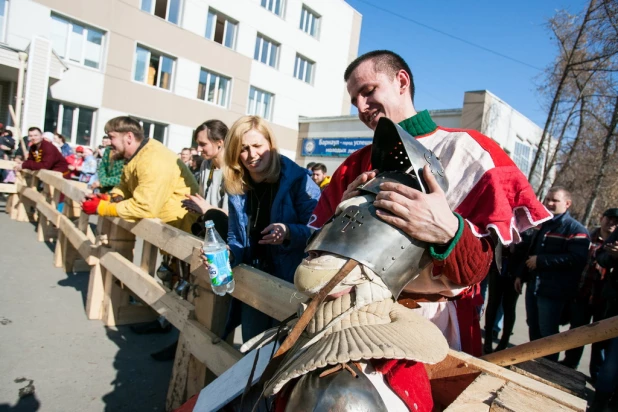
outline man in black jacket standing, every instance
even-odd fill
[[[545,197],[544,204],[547,209],[554,214],[554,218],[533,229],[525,262],[521,262],[515,281],[515,289],[521,294],[522,282],[527,282],[526,301],[527,322],[531,341],[558,333],[562,312],[568,303],[577,293],[581,274],[586,264],[590,238],[586,228],[570,216],[567,210],[571,205],[571,194],[563,187],[553,187]],[[559,353],[545,357],[557,362]]]

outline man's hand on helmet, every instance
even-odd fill
[[[360,193],[357,189],[360,185],[365,183],[372,179],[378,174],[378,170],[375,169],[370,171],[363,173],[356,178],[353,182],[349,184],[347,188],[344,192],[342,196],[341,202],[360,195]]]
[[[435,244],[445,244],[454,238],[459,227],[459,222],[457,218],[452,212],[449,206],[444,192],[426,164],[423,170],[424,177],[430,193],[426,194],[401,184],[393,183],[384,183],[379,186],[381,190],[374,203],[379,217],[386,222],[400,229],[415,239]]]

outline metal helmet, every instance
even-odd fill
[[[412,238],[400,230],[377,217],[373,202],[380,189],[380,184],[386,182],[397,182],[427,194],[427,186],[422,176],[422,168],[428,163],[432,173],[444,191],[448,190],[448,182],[438,158],[413,137],[388,118],[381,118],[375,130],[372,149],[372,166],[380,172],[375,178],[359,187],[362,197],[353,202],[342,204],[343,210],[334,216],[318,231],[314,232],[305,251],[327,252],[356,260],[379,275],[396,299],[406,284],[415,278],[429,261],[427,255],[423,258],[427,243]]]

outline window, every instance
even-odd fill
[[[205,37],[229,48],[235,49],[235,43],[237,23],[209,8]]]
[[[91,68],[99,69],[101,65],[103,49],[104,32],[56,15],[51,15],[52,22],[51,29],[51,40],[55,51],[61,58],[75,62]]]
[[[530,146],[530,145],[515,141],[515,148],[513,158],[514,162],[526,176],[528,176],[533,162],[537,152],[537,149]],[[535,171],[536,174],[538,171],[543,169],[545,155],[542,152]]]
[[[154,122],[147,120],[140,119],[134,116],[130,116],[139,122],[143,129],[145,137],[152,138],[164,144],[168,126],[164,124]]]
[[[312,84],[313,80],[314,71],[314,67],[315,63],[298,54],[296,56],[294,72],[294,77],[307,83]]]
[[[268,39],[259,33],[256,40],[254,59],[275,68],[277,67],[277,63],[279,50],[279,45],[272,40]]]
[[[273,104],[274,96],[273,94],[256,88],[251,85],[249,94],[248,115],[256,115],[268,120],[272,120],[272,108]]]
[[[283,16],[284,10],[284,5],[285,0],[261,0],[261,6],[265,8],[275,14],[279,16]]]
[[[229,90],[231,80],[228,78],[214,73],[204,69],[201,69],[198,88],[198,98],[223,107],[227,107],[228,102]]]
[[[181,4],[181,0],[141,0],[141,10],[142,10],[166,20],[174,24],[178,25],[180,20]]]
[[[91,144],[92,131],[94,127],[95,110],[51,100],[47,100],[44,128],[45,131],[60,132],[72,145],[85,145],[87,146]]]
[[[150,50],[138,45],[136,49],[136,55],[134,76],[134,80],[140,82],[153,86],[159,87],[167,90],[171,90],[172,84],[172,79],[175,62],[176,61],[172,58]]]
[[[301,12],[300,25],[300,29],[306,33],[314,37],[318,37],[319,30],[320,16],[303,5]]]
[[[8,13],[8,0],[0,0],[0,42],[5,42],[6,36],[6,22],[8,21],[7,17]]]

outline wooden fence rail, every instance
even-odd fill
[[[54,242],[54,265],[69,271],[89,270],[90,276],[85,311],[87,318],[100,320],[108,326],[150,321],[162,315],[181,332],[168,393],[166,410],[173,410],[199,391],[211,380],[224,372],[241,359],[242,354],[227,342],[219,339],[223,331],[230,299],[226,296],[220,297],[212,293],[208,273],[203,269],[199,256],[202,240],[156,219],[144,219],[138,222],[129,222],[119,218],[99,217],[94,232],[89,223],[89,216],[82,212],[79,203],[88,192],[84,184],[63,179],[60,173],[45,170],[37,172],[23,171],[17,174],[16,183],[0,186],[0,193],[9,193],[6,210],[14,220],[37,223],[37,240]],[[234,269],[236,284],[233,296],[280,321],[296,311],[299,302],[306,300],[305,296],[298,294],[292,285],[249,266],[241,265]],[[160,284],[154,277],[159,250],[190,264],[191,280],[197,291],[184,300]],[[139,264],[134,263],[135,240],[140,238],[143,243]],[[0,161],[0,169],[13,169],[14,162]],[[64,204],[61,212],[57,209],[60,203]]]

